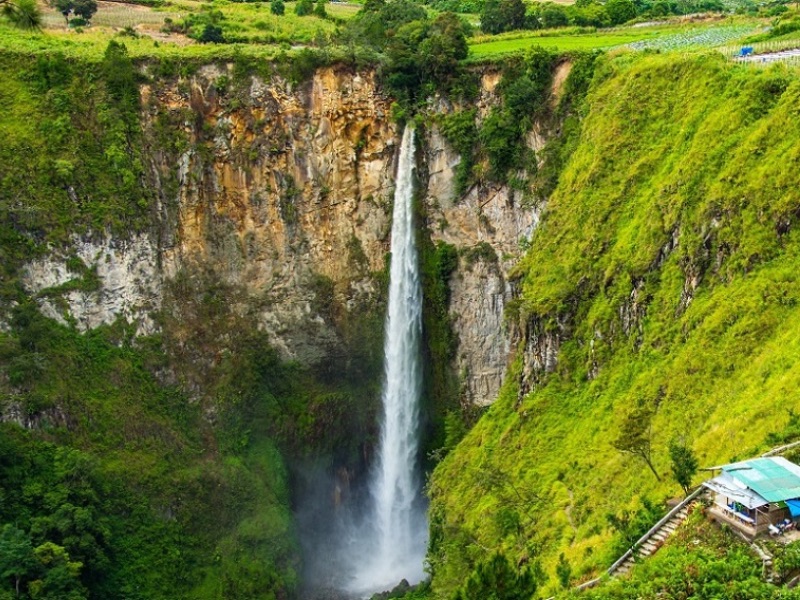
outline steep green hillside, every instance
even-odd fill
[[[431,488],[433,590],[446,598],[475,566],[499,548],[515,562],[541,561],[550,575],[561,552],[576,580],[609,565],[626,542],[608,523],[647,522],[659,511],[650,504],[681,493],[669,474],[668,442],[677,439],[691,446],[703,467],[751,455],[780,440],[798,400],[800,344],[800,234],[794,225],[800,210],[798,189],[800,154],[800,77],[778,66],[767,71],[742,70],[715,56],[622,54],[599,64],[585,105],[579,144],[563,172],[527,256],[517,268],[521,295],[506,317],[524,335],[500,399],[434,473]],[[617,450],[633,440],[649,454],[660,481],[638,455]],[[547,346],[558,350],[557,363],[548,372],[535,363]]]

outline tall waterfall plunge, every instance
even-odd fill
[[[403,135],[398,165],[392,222],[390,285],[384,349],[385,360],[380,447],[370,486],[372,506],[362,543],[367,555],[357,568],[352,590],[368,592],[390,588],[404,578],[414,584],[424,577],[423,565],[427,541],[427,522],[421,496],[421,484],[418,468],[419,401],[422,387],[422,371],[420,354],[422,297],[412,204],[414,157],[414,130],[407,126]]]

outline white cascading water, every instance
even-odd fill
[[[404,132],[399,157],[393,212],[389,300],[384,347],[385,361],[385,378],[382,396],[383,409],[379,455],[371,483],[372,513],[364,548],[370,554],[357,568],[353,589],[361,592],[378,591],[391,588],[403,579],[415,584],[424,578],[423,566],[427,541],[427,523],[424,508],[421,504],[421,484],[418,472],[418,454],[419,402],[422,386],[422,373],[420,356],[422,296],[412,207],[414,155],[414,129],[407,126]]]

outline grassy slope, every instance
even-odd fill
[[[637,505],[640,495],[660,500],[679,491],[669,480],[666,446],[671,437],[684,436],[705,466],[747,456],[765,448],[765,435],[785,427],[788,409],[797,406],[800,372],[793,368],[800,354],[800,283],[797,266],[800,232],[780,224],[793,222],[800,207],[797,169],[800,158],[800,124],[796,117],[800,78],[780,68],[764,72],[744,71],[713,56],[649,56],[621,55],[600,69],[588,102],[580,143],[551,199],[547,215],[519,269],[522,286],[521,315],[553,331],[568,322],[556,372],[518,401],[516,363],[498,402],[433,474],[432,496],[434,588],[442,595],[459,584],[470,565],[485,556],[486,548],[502,547],[516,558],[541,556],[549,569],[562,551],[578,576],[611,563],[606,513]],[[653,460],[663,479],[658,483],[641,461],[612,447],[625,415],[637,404],[657,409],[653,423]],[[644,313],[640,334],[622,332],[619,314],[637,284]],[[693,278],[700,282],[687,309],[680,304],[684,286]],[[675,232],[679,243],[660,265],[659,256]],[[589,378],[593,363],[600,365],[595,378]]]

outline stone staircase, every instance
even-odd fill
[[[601,576],[574,587],[573,590],[582,590],[597,586],[605,576],[614,577],[625,576],[633,567],[637,561],[648,557],[656,552],[664,542],[680,525],[688,516],[693,505],[702,499],[708,491],[701,485],[671,510],[643,536]],[[772,555],[763,547],[742,536],[757,554],[762,562],[764,580],[771,583],[777,579],[774,568]],[[790,449],[800,446],[800,440],[773,449],[760,456],[765,457],[779,455]],[[800,586],[800,575],[793,582],[791,587]]]
[[[607,572],[609,576],[622,576],[628,573],[636,561],[649,557],[659,549],[663,543],[678,527],[688,516],[692,505],[698,500],[695,496],[691,502],[681,503],[676,512],[672,511],[667,515],[668,519],[661,521],[643,537],[623,556],[623,560],[617,562]]]
[[[699,487],[672,509],[645,534],[602,575],[592,580],[584,582],[572,589],[579,590],[591,588],[599,584],[605,576],[614,577],[623,576],[627,574],[636,562],[651,555],[657,551],[665,540],[673,533],[688,516],[692,506],[705,495],[706,490],[703,486]]]

